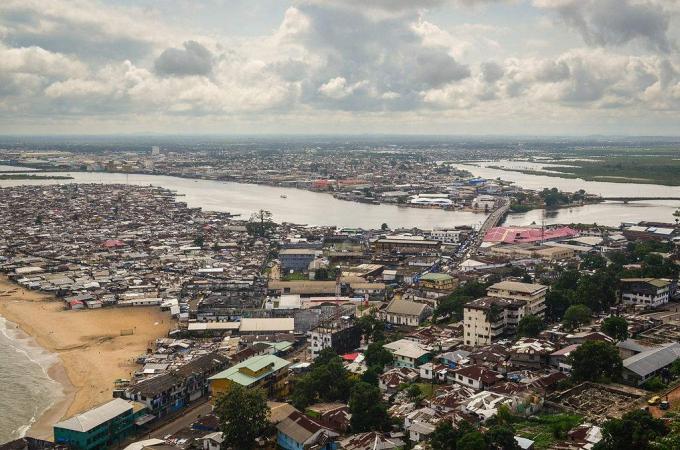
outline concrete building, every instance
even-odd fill
[[[402,339],[386,344],[382,347],[392,353],[394,359],[393,363],[395,367],[416,368],[432,359],[433,355],[430,349],[416,342],[405,339]]]
[[[422,287],[426,289],[445,290],[454,290],[457,286],[457,280],[450,275],[443,273],[428,273],[420,277],[419,284]]]
[[[288,369],[290,362],[273,355],[267,354],[250,358],[223,371],[209,378],[211,391],[213,400],[222,394],[227,393],[233,384],[238,384],[244,387],[251,388],[262,388],[271,396],[280,396],[286,393],[286,380]]]
[[[458,244],[462,242],[467,236],[469,234],[469,230],[457,229],[435,229],[427,232],[427,237],[433,240],[439,241],[446,244]]]
[[[86,450],[106,448],[120,443],[134,432],[136,427],[135,421],[146,413],[146,407],[142,404],[117,398],[97,407],[55,424],[53,428],[55,443],[67,445],[78,450]]]
[[[512,299],[493,297],[484,297],[466,304],[464,308],[464,341],[465,345],[479,346],[488,345],[500,336],[514,333],[519,322],[527,313],[527,302]]]
[[[311,331],[309,340],[312,359],[315,359],[323,349],[331,348],[338,354],[350,353],[361,345],[361,331],[352,318],[338,318],[338,319],[323,323]]]
[[[675,342],[673,343],[665,344],[659,347],[639,353],[623,360],[623,371],[622,375],[623,379],[627,384],[635,385],[640,385],[651,378],[658,375],[675,361],[680,358],[680,343]]]
[[[384,310],[379,313],[381,319],[391,324],[398,325],[418,326],[432,314],[432,308],[426,304],[397,299],[393,299]]]
[[[386,252],[384,253],[395,252],[406,254],[437,253],[441,250],[441,244],[439,241],[420,239],[416,239],[416,237],[412,237],[408,238],[387,238],[375,240],[371,244],[371,248],[373,252],[377,253]]]
[[[290,248],[288,249],[284,249],[279,252],[279,258],[282,270],[285,272],[291,271],[300,272],[304,272],[308,271],[310,263],[323,253],[320,250],[303,248]]]
[[[668,280],[653,278],[629,278],[620,280],[621,286],[621,301],[626,305],[636,305],[647,308],[654,308],[668,303],[670,297],[672,282]]]
[[[524,313],[543,317],[545,310],[545,298],[547,293],[548,287],[540,284],[536,284],[510,281],[503,281],[490,286],[487,290],[487,296],[492,297],[510,299],[520,301],[525,303],[527,307]]]

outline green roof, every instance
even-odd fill
[[[427,273],[421,277],[421,280],[430,281],[441,281],[453,279],[453,277],[447,274],[441,273]]]
[[[226,379],[244,386],[248,386],[256,382],[270,374],[279,370],[289,365],[288,361],[273,355],[262,355],[252,357],[217,374],[209,378],[209,380],[221,380]],[[250,377],[238,369],[247,368],[255,372],[269,365],[273,365],[270,370],[257,377]]]

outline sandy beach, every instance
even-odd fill
[[[33,426],[27,434],[34,437],[52,438],[52,424],[61,419],[86,410],[112,398],[113,381],[120,378],[129,378],[136,367],[134,361],[138,355],[143,354],[156,338],[165,336],[174,323],[168,313],[160,311],[158,307],[118,308],[72,311],[64,310],[63,303],[50,296],[37,292],[23,289],[3,276],[0,280],[0,315],[20,327],[24,332],[33,337],[41,347],[58,355],[61,363],[50,367],[49,376],[64,385],[66,398],[47,411]],[[121,330],[134,330],[132,335],[121,335]]]

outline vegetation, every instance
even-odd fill
[[[269,416],[270,410],[267,404],[267,398],[265,392],[260,389],[247,389],[235,383],[229,391],[217,399],[214,410],[220,422],[220,428],[224,435],[224,448],[235,448],[247,450],[255,447],[255,439],[263,434],[269,426]]]
[[[555,442],[566,438],[567,432],[576,426],[581,422],[581,417],[577,415],[563,414],[558,414],[552,415],[543,414],[529,418],[515,418],[514,427],[518,435],[535,441],[535,450],[543,450],[551,448]]]
[[[383,347],[384,342],[380,341],[369,344],[364,354],[367,367],[371,368],[381,374],[385,366],[390,364],[393,360],[393,354]]]
[[[364,382],[358,382],[353,386],[349,400],[349,407],[351,415],[350,424],[352,431],[356,433],[370,431],[386,429],[389,425],[389,417],[387,411],[387,406],[382,400],[382,395],[378,387],[372,385]]]
[[[628,323],[623,317],[613,316],[605,319],[602,324],[601,328],[602,332],[603,332],[612,338],[617,341],[625,341],[628,337]]]
[[[246,228],[249,235],[256,237],[261,237],[268,236],[277,226],[272,220],[272,215],[270,211],[264,210],[260,210],[252,214],[249,220],[246,224]]]
[[[545,324],[541,318],[537,316],[533,315],[527,315],[522,318],[519,322],[518,326],[517,331],[518,336],[523,337],[537,337],[545,328]]]
[[[469,281],[456,289],[448,296],[441,301],[433,313],[433,321],[442,318],[452,321],[459,321],[463,319],[463,310],[465,304],[475,299],[486,295],[487,284],[483,284],[476,281]]]
[[[352,383],[347,372],[344,367],[341,358],[331,349],[323,349],[312,365],[309,373],[303,376],[296,381],[291,397],[293,406],[301,410],[309,405],[319,401],[327,402],[338,401],[346,402],[349,397]]]
[[[576,305],[569,306],[565,312],[562,322],[564,326],[567,330],[574,330],[580,326],[590,322],[592,314],[592,311],[586,306],[582,304],[574,304]]]
[[[571,377],[575,382],[586,381],[607,381],[616,380],[620,378],[623,366],[621,358],[615,346],[608,342],[602,341],[587,341],[581,345],[571,353],[570,358],[572,369]]]
[[[602,432],[603,438],[599,443],[595,445],[594,450],[642,450],[655,448],[652,442],[667,435],[669,431],[663,420],[654,418],[646,411],[638,409],[627,413],[620,419],[613,419],[606,422],[602,425]]]

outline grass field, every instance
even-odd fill
[[[533,418],[522,419],[517,422],[513,423],[517,434],[522,437],[535,441],[534,450],[548,449],[556,442],[563,440],[567,431],[580,423],[582,419],[579,415],[559,414],[553,415],[540,415]]]

